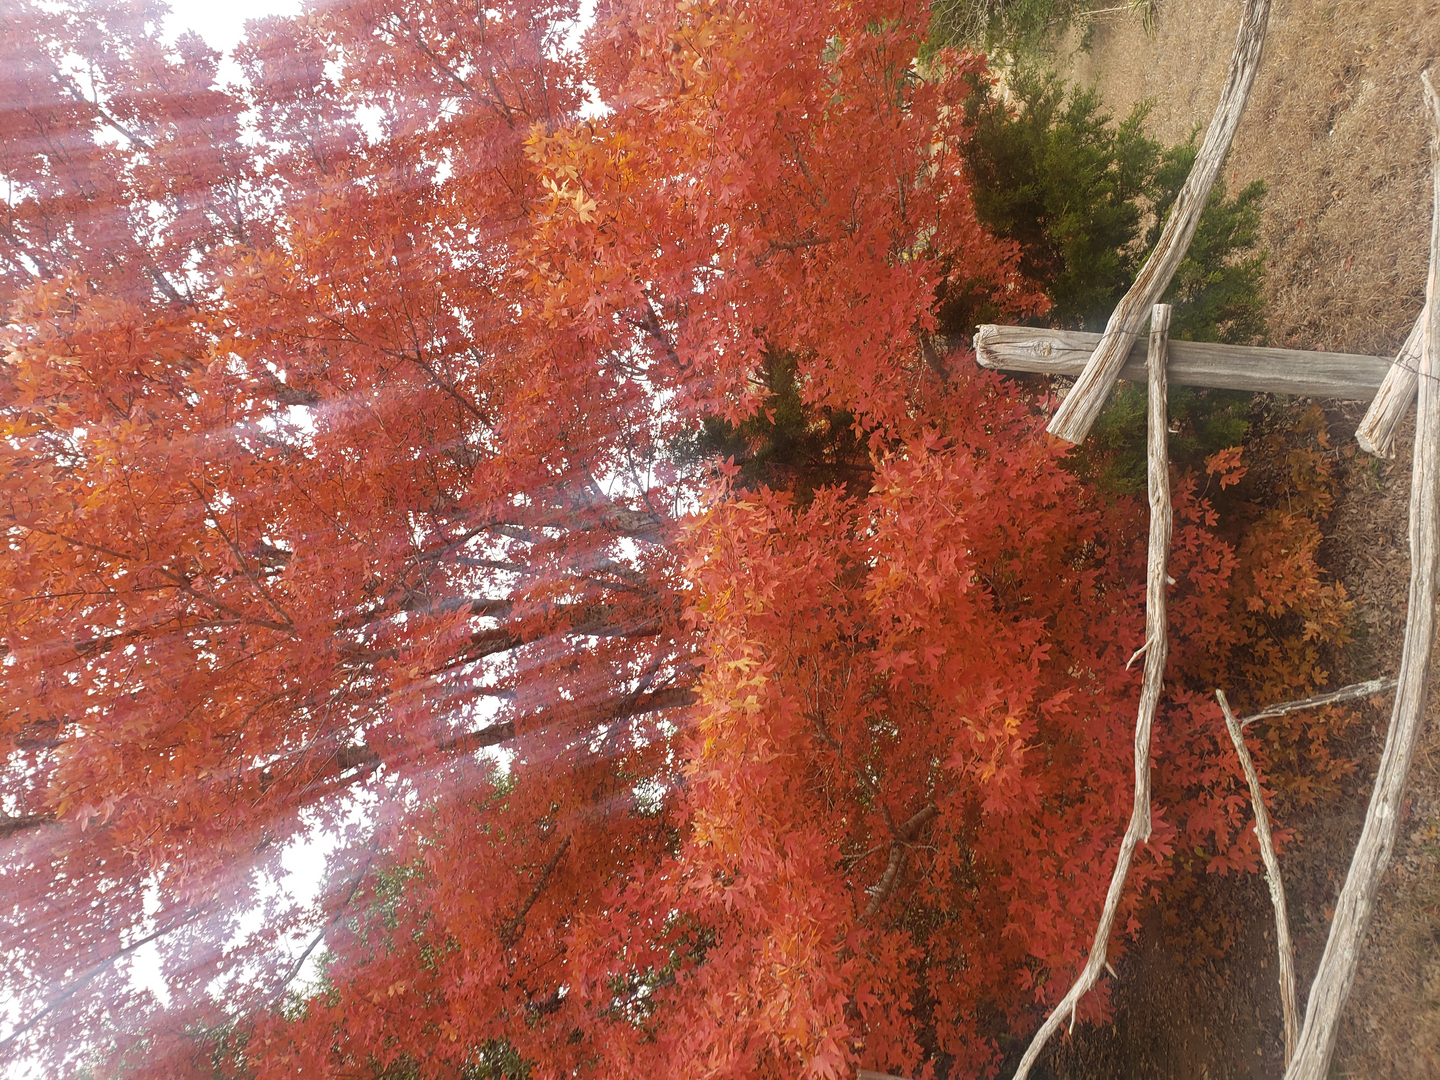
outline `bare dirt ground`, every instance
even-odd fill
[[[1387,355],[1399,347],[1423,304],[1432,193],[1418,73],[1440,59],[1440,0],[1274,0],[1262,68],[1224,174],[1232,190],[1257,177],[1269,185],[1262,230],[1269,257],[1267,293],[1272,345]],[[1116,1027],[1072,1040],[1052,1064],[1062,1076],[1277,1077],[1281,1074],[1278,1009],[1266,897],[1259,883],[1217,882],[1215,902],[1245,909],[1247,932],[1226,960],[1189,967],[1143,939],[1121,968]],[[1440,696],[1433,681],[1429,729],[1411,777],[1405,820],[1344,1021],[1332,1077],[1440,1080]],[[1160,0],[1151,32],[1129,13],[1071,28],[1056,44],[1056,63],[1071,80],[1095,84],[1118,117],[1143,99],[1154,101],[1147,126],[1153,136],[1175,143],[1208,121],[1226,74],[1240,12],[1238,0]],[[1392,463],[1347,451],[1364,403],[1326,403],[1333,443],[1342,463],[1344,491],[1330,523],[1326,561],[1356,601],[1356,641],[1333,678],[1335,685],[1396,672],[1410,569],[1406,541],[1410,457],[1407,446]],[[1283,854],[1302,989],[1314,972],[1361,818],[1388,717],[1385,708],[1368,709],[1352,750],[1360,763],[1351,797],[1296,826],[1302,839]]]

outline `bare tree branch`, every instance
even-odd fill
[[[920,810],[895,830],[890,845],[890,854],[887,866],[878,883],[870,889],[871,898],[860,918],[862,922],[876,914],[893,891],[909,844],[924,825],[940,813],[938,807],[933,802]]]
[[[0,1051],[7,1049],[23,1035],[65,1004],[96,978],[113,967],[116,963],[148,944],[199,918],[209,909],[202,908],[188,912],[165,926],[121,948],[109,957],[94,966],[64,989],[39,1012],[19,1025],[0,1042]]]
[[[306,948],[292,966],[276,992],[276,996],[284,992],[299,974],[306,961],[346,911],[358,891],[359,887],[373,860],[373,853],[365,861],[350,883],[345,897],[311,940]]]
[[[1241,719],[1238,724],[1243,728],[1261,720],[1282,716],[1291,712],[1384,694],[1393,691],[1398,684],[1396,679],[1377,679],[1353,684],[1316,696],[1276,704]]]
[[[1216,696],[1224,715],[1227,728],[1248,782],[1256,820],[1255,829],[1264,865],[1275,915],[1280,990],[1282,1003],[1285,1045],[1285,1063],[1287,1067],[1294,1054],[1298,1037],[1299,1025],[1292,943],[1289,930],[1286,899],[1259,776],[1246,746],[1240,724],[1235,717],[1222,690],[1216,689]]]

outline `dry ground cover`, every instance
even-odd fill
[[[1433,0],[1274,0],[1263,63],[1224,175],[1232,190],[1257,177],[1269,183],[1264,232],[1270,254],[1269,295],[1273,345],[1380,353],[1398,347],[1422,303],[1428,244],[1429,177],[1418,73],[1440,54],[1440,4]],[[1209,119],[1226,74],[1241,5],[1223,0],[1163,0],[1149,35],[1138,18],[1104,19],[1071,30],[1058,48],[1071,78],[1098,85],[1106,101],[1121,115],[1139,100],[1153,100],[1149,132],[1172,143]]]
[[[1429,227],[1430,181],[1418,74],[1440,56],[1440,3],[1435,0],[1275,0],[1261,72],[1224,175],[1232,191],[1256,177],[1269,183],[1262,234],[1269,253],[1268,296],[1272,345],[1389,354],[1399,346],[1422,305]],[[1249,929],[1227,959],[1193,963],[1146,943],[1127,961],[1116,1028],[1073,1041],[1056,1064],[1072,1076],[1279,1076],[1277,1008],[1263,887],[1231,883],[1215,886],[1214,903],[1253,910]],[[1440,696],[1432,693],[1429,731],[1411,780],[1406,828],[1395,853],[1342,1032],[1335,1076],[1440,1078]],[[1055,47],[1061,68],[1071,79],[1096,85],[1117,116],[1145,98],[1155,103],[1146,125],[1153,136],[1174,143],[1208,120],[1225,76],[1241,7],[1232,0],[1161,0],[1151,32],[1125,14],[1070,29]],[[1330,523],[1326,562],[1356,600],[1356,639],[1336,684],[1395,672],[1398,666],[1409,562],[1406,548],[1409,444],[1394,462],[1377,462],[1354,452],[1351,435],[1364,410],[1359,404],[1327,403],[1332,443],[1343,464],[1344,492]],[[1303,839],[1284,854],[1303,987],[1314,970],[1363,810],[1389,711],[1370,709],[1354,750],[1361,765],[1348,801],[1298,826]]]

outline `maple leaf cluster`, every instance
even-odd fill
[[[965,168],[965,97],[984,61],[948,52],[917,64],[925,6],[901,0],[779,5],[722,0],[613,0],[571,48],[575,3],[523,0],[483,8],[442,0],[344,0],[253,23],[235,56],[246,82],[219,88],[216,55],[192,35],[164,43],[158,6],[14,0],[0,33],[3,307],[0,593],[4,1002],[0,1054],[57,1068],[162,1076],[850,1076],[858,1065],[936,1076],[984,1070],[1065,984],[1102,900],[1126,806],[1142,612],[1143,524],[1133,503],[1098,499],[1062,465],[1029,399],[929,345],[936,292],[955,282],[1017,317],[1045,304],[1018,273],[1018,251],[976,223]],[[726,469],[683,469],[672,449],[707,416],[740,422],[765,405],[760,370],[788,356],[804,407],[853,417],[871,482],[803,493],[732,488]],[[1289,592],[1250,581],[1193,484],[1178,496],[1177,655],[1213,668],[1293,612]],[[1180,679],[1159,751],[1179,763],[1126,912],[1163,881],[1177,836],[1253,865],[1217,713]],[[333,853],[315,905],[285,901],[286,853],[322,837]],[[1285,579],[1316,581],[1314,530],[1286,518],[1297,543]],[[1344,595],[1315,588],[1312,644],[1338,630]],[[159,959],[165,1002],[132,975],[143,949]],[[1298,685],[1324,678],[1309,653],[1289,662]]]

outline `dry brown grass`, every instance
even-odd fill
[[[1428,247],[1429,176],[1418,76],[1440,53],[1440,1],[1426,0],[1275,0],[1263,64],[1225,173],[1232,187],[1260,177],[1271,186],[1264,216],[1264,241],[1270,252],[1269,298],[1273,343],[1292,347],[1383,353],[1398,348],[1420,308]],[[1151,133],[1175,142],[1209,119],[1228,65],[1240,8],[1233,0],[1168,0],[1160,6],[1154,34],[1147,34],[1136,18],[1117,18],[1096,22],[1088,52],[1079,49],[1081,29],[1070,31],[1059,50],[1071,78],[1098,84],[1106,101],[1121,114],[1137,101],[1152,98]]]

